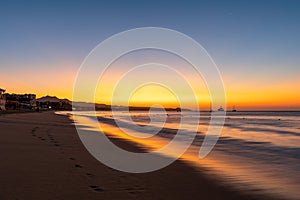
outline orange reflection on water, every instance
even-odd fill
[[[273,162],[265,162],[261,160],[252,159],[251,157],[236,155],[237,154],[214,149],[206,158],[202,159],[198,158],[199,146],[191,145],[187,151],[180,158],[180,159],[196,168],[202,173],[204,172],[217,181],[226,184],[230,185],[240,190],[252,192],[264,193],[264,194],[268,193],[273,196],[280,197],[284,199],[296,199],[300,196],[299,185],[296,181],[295,183],[288,174],[292,172],[287,168],[277,168]],[[122,130],[118,127],[107,123],[100,123],[98,124],[86,117],[78,117],[77,119],[84,129],[99,131],[99,127],[107,136],[114,138],[119,138],[123,140],[129,141],[142,147],[149,152],[153,152],[160,149],[170,143],[169,139],[156,136],[152,136],[148,138],[139,138],[132,135],[132,130]],[[163,156],[176,157],[176,144],[170,151],[164,152]],[[225,132],[231,130],[224,129]],[[205,127],[203,124],[200,129]]]
[[[168,144],[169,142],[168,140],[164,140],[156,136],[152,136],[147,138],[139,138],[134,136],[129,133],[129,131],[126,131],[126,133],[121,129],[119,127],[100,122],[99,125],[100,129],[106,134],[111,137],[117,138],[129,141],[142,145],[148,149],[152,151],[158,150]]]
[[[287,179],[277,176],[279,177],[274,176],[274,172],[265,170],[262,163],[259,164],[255,161],[247,158],[243,158],[233,155],[229,155],[213,151],[205,159],[200,159],[198,156],[199,146],[192,146],[179,158],[182,160],[194,166],[202,172],[209,174],[212,178],[240,189],[248,191],[252,191],[267,193],[293,199],[300,194],[298,187]],[[171,142],[168,139],[155,136],[147,138],[138,138],[124,132],[118,127],[109,124],[101,123],[100,126],[104,133],[111,137],[118,138],[132,142],[147,149],[147,151],[152,152],[160,149]],[[176,145],[173,150],[163,155],[172,157],[176,155]],[[256,167],[258,166],[263,168]]]

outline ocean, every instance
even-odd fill
[[[275,197],[280,197],[284,199],[300,199],[300,112],[227,112],[224,126],[220,138],[210,154],[203,159],[198,157],[198,153],[207,130],[210,120],[210,112],[201,112],[198,132],[192,144],[188,150],[180,159],[187,163],[196,167],[200,171],[205,173],[212,178],[222,182],[245,192],[268,194]],[[184,114],[176,112],[166,112],[154,111],[150,113],[142,111],[135,111],[130,113],[130,119],[127,112],[118,111],[113,114],[110,112],[96,112],[100,124],[106,124],[105,133],[116,132],[115,125],[115,121],[125,129],[127,133],[136,133],[135,136],[145,137],[153,129],[155,136],[140,140],[133,137],[126,137],[126,139],[132,140],[142,146],[148,147],[150,150],[159,148],[171,141],[176,133],[182,122],[181,118],[184,118],[184,132],[188,135],[193,129],[193,123],[189,124],[196,118],[199,118],[199,114],[195,112],[184,112]],[[76,123],[88,128],[92,112],[73,112],[74,115],[80,116]],[[139,125],[132,128],[131,123]],[[166,156],[173,156],[171,152]],[[118,136],[123,138],[124,134]],[[154,122],[150,119],[157,119]],[[156,142],[148,142],[152,140]]]

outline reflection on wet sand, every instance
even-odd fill
[[[254,116],[250,116],[251,120],[246,120],[242,117],[237,118],[231,117],[225,125],[222,136],[212,152],[205,158],[201,160],[198,156],[199,148],[201,145],[209,117],[203,117],[199,127],[199,133],[193,143],[185,154],[181,156],[182,160],[204,171],[211,177],[244,191],[251,192],[267,193],[287,199],[297,199],[300,194],[299,188],[300,184],[300,174],[299,151],[297,143],[300,137],[295,134],[280,134],[280,132],[271,132],[277,128],[273,126],[267,132],[261,130],[268,128],[266,124],[273,122],[274,118],[268,119],[261,127],[257,127],[257,119],[253,121]],[[146,133],[135,133],[136,131],[122,126],[122,130],[114,124],[113,119],[100,113],[99,126],[95,127],[90,127],[91,124],[88,117],[82,117],[80,124],[94,130],[100,127],[104,133],[111,137],[121,138],[130,141],[147,149],[147,151],[155,151],[167,145],[174,136],[179,123],[174,123],[179,118],[171,115],[169,118],[169,122],[165,124],[165,129],[162,129],[158,134],[147,137]],[[138,115],[135,116],[135,122],[142,126],[147,126],[146,114],[140,114],[140,121]],[[172,151],[165,152],[165,156],[175,156],[176,145]],[[248,127],[249,130],[245,131],[240,130],[243,126],[242,119],[246,127],[244,129]],[[281,122],[287,124],[287,119],[281,116]],[[286,130],[292,130],[289,126]],[[121,117],[115,120],[122,120]],[[277,124],[282,128],[281,124]],[[255,132],[253,128],[257,128]],[[298,127],[293,126],[294,129]]]

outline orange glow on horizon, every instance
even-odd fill
[[[251,82],[241,81],[239,84],[228,81],[225,76],[224,81],[227,99],[227,109],[231,110],[234,105],[237,110],[300,110],[300,93],[298,87],[300,84],[300,80],[295,79],[287,80],[284,82],[280,81],[276,84],[260,83],[259,80],[253,84]],[[7,93],[32,93],[37,95],[37,98],[48,95],[60,98],[67,98],[72,100],[73,86],[77,71],[66,68],[62,68],[60,72],[47,69],[47,73],[42,70],[32,73],[26,73],[23,71],[13,72],[2,77],[0,81],[0,88],[6,89]],[[134,94],[129,102],[129,106],[151,106],[154,104],[160,104],[165,107],[179,107],[178,99],[168,91],[157,87],[146,87]],[[104,78],[104,86],[98,88],[95,102],[98,103],[110,104],[112,92],[115,83],[118,79],[117,75],[111,75]],[[197,77],[192,76],[188,79],[192,84],[194,89],[199,103],[200,109],[206,110],[210,109],[210,100],[208,92],[203,81],[197,82]],[[189,108],[189,96],[183,89],[180,94],[184,97],[185,101],[182,107]],[[127,105],[127,101],[121,101],[121,105]],[[91,101],[83,99],[83,101]]]

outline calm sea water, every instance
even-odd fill
[[[228,112],[226,116],[226,121],[222,131],[221,137],[211,153],[206,158],[202,159],[198,158],[198,152],[208,127],[210,119],[210,113],[201,113],[198,133],[192,145],[188,151],[181,159],[197,167],[209,175],[235,187],[246,192],[257,192],[266,193],[286,199],[300,199],[300,112]],[[185,118],[185,131],[187,135],[192,129],[192,125],[188,123],[199,117],[196,113],[190,112],[183,115],[179,113],[173,112],[166,113],[160,112],[131,112],[131,118],[141,129],[130,130],[132,121],[128,119],[128,114],[124,112],[120,112],[114,113],[114,117],[110,112],[98,112],[99,121],[113,127],[112,120],[113,119],[119,122],[130,132],[143,132],[143,129],[150,130],[161,130],[162,123],[150,123],[150,118],[158,120],[167,118],[163,130],[156,134],[156,139],[163,141],[168,141],[172,139],[176,133],[180,122],[181,116]],[[92,114],[88,112],[76,112],[83,118],[77,122],[88,126],[86,119]],[[150,144],[145,143],[146,146]]]

